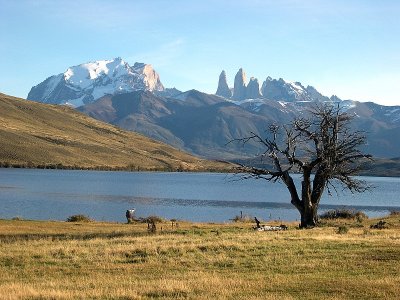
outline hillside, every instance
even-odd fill
[[[125,131],[111,125],[97,121],[71,108],[64,106],[43,104],[29,101],[5,95],[0,93],[0,162],[2,166],[59,167],[90,168],[148,170],[227,170],[230,166],[224,163],[203,160],[178,150],[167,145],[150,139],[139,134]]]
[[[90,104],[76,108],[80,111],[96,119],[115,125],[124,129],[139,132],[154,139],[164,142],[188,152],[205,157],[227,160],[245,156],[251,156],[259,151],[259,144],[250,142],[246,148],[238,144],[226,144],[237,137],[245,136],[250,132],[263,132],[267,123],[282,119],[281,114],[274,112],[279,110],[272,106],[278,102],[273,101],[269,110],[269,116],[258,115],[218,96],[205,94],[195,90],[191,90],[180,95],[177,99],[173,98],[160,97],[146,91],[139,91],[111,96],[105,96]],[[292,115],[287,113],[284,116],[288,121]]]

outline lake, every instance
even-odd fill
[[[208,173],[117,172],[69,170],[5,169],[0,169],[0,218],[9,219],[17,216],[26,219],[51,220],[65,220],[69,216],[76,214],[85,214],[96,220],[126,222],[125,211],[131,208],[136,208],[136,217],[144,217],[155,214],[164,218],[202,222],[226,222],[240,214],[255,216],[264,220],[278,220],[293,221],[299,219],[299,214],[290,203],[289,193],[283,183],[273,183],[262,180],[248,180],[242,181],[230,174]],[[353,195],[338,188],[338,193],[334,192],[332,196],[324,195],[320,207],[320,212],[336,208],[351,208],[363,211],[371,217],[383,216],[394,210],[400,210],[400,178],[384,177],[359,177],[375,187],[370,191]],[[300,185],[301,177],[296,175],[295,180],[296,185]]]

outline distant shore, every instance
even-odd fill
[[[156,168],[149,167],[149,168],[131,165],[123,166],[81,166],[75,165],[53,164],[39,164],[37,165],[29,163],[23,164],[16,163],[0,162],[0,168],[6,169],[10,168],[19,169],[38,169],[61,170],[78,170],[101,171],[116,171],[139,172],[197,172],[195,173],[204,172],[231,173],[234,172],[232,166],[225,169],[223,168],[208,168],[200,169],[178,168],[164,167],[160,168],[154,167]]]
[[[0,162],[0,168],[30,169],[72,170],[106,171],[115,171],[138,172],[193,172],[200,173],[204,172],[227,173],[234,173],[233,163],[229,165],[230,162],[226,162],[227,166],[226,168],[212,168],[196,169],[174,168],[169,167],[155,168],[147,168],[133,165],[121,166],[85,166],[57,164],[37,164],[37,165],[30,163],[16,163]],[[361,171],[358,176],[381,177],[400,177],[400,161],[397,165],[391,165],[390,168],[386,168],[380,164],[373,165],[368,169]],[[220,163],[225,163],[221,161],[217,161]]]

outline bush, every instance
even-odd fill
[[[163,218],[162,218],[158,216],[147,216],[149,217],[142,218],[142,217],[137,220],[138,222],[143,223],[162,223],[164,221]]]
[[[387,223],[384,221],[380,220],[378,223],[370,225],[370,228],[373,229],[387,229],[388,227]]]
[[[252,223],[256,222],[254,221],[254,217],[253,217],[249,215],[241,215],[243,216],[236,215],[232,220],[233,222],[238,223]]]
[[[393,210],[392,212],[391,210],[389,216],[400,216],[400,211],[397,211]]]
[[[90,222],[92,221],[88,216],[80,214],[76,215],[73,215],[69,217],[68,217],[66,221],[69,222]]]
[[[369,218],[366,214],[360,211],[353,210],[347,209],[334,209],[336,210],[331,210],[327,211],[321,215],[320,214],[320,219],[357,219],[357,221],[362,222],[362,220]]]
[[[338,227],[337,233],[340,234],[344,234],[348,233],[349,229],[347,226],[343,225],[342,225]]]

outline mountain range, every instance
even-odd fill
[[[251,132],[262,134],[270,123],[287,123],[314,106],[322,102],[340,106],[354,116],[354,127],[366,132],[368,140],[366,151],[378,157],[400,157],[400,106],[384,106],[369,102],[360,102],[349,100],[342,100],[335,96],[328,97],[321,94],[312,86],[305,87],[299,82],[293,82],[269,77],[260,85],[258,79],[251,77],[248,83],[244,72],[241,68],[235,76],[233,89],[228,86],[226,73],[222,71],[219,78],[216,94],[209,94],[194,90],[183,92],[176,89],[165,88],[151,65],[136,62],[132,67],[121,59],[117,58],[112,60],[98,61],[68,68],[65,72],[50,77],[31,89],[27,99],[46,103],[65,104],[75,107],[80,111],[94,118],[128,130],[135,131],[178,148],[206,158],[234,160],[252,157],[263,151],[259,145],[250,143],[245,147],[228,141],[246,136]]]

